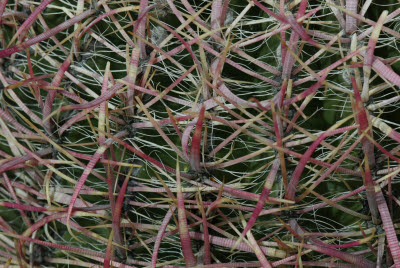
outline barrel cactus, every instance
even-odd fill
[[[400,5],[398,1],[346,0],[247,0],[151,0],[119,1],[105,0],[9,1],[0,2],[0,86],[0,258],[5,267],[377,267],[400,267],[400,250],[398,236],[400,226],[399,151],[399,36]]]

